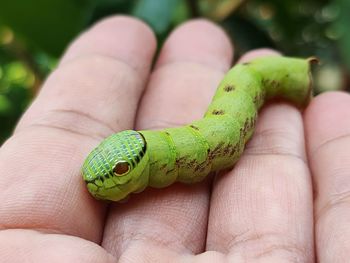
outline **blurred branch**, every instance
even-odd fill
[[[191,15],[191,17],[196,18],[194,17],[199,17],[200,13],[199,15],[199,10],[197,2],[197,0],[187,0],[187,4],[189,8]]]
[[[345,89],[346,91],[350,92],[350,75],[348,74],[344,74],[344,78],[345,78],[344,82],[345,84],[344,83]]]

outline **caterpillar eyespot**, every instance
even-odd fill
[[[121,161],[121,162],[116,163],[115,167],[114,167],[113,171],[116,176],[121,176],[127,174],[130,170],[130,165],[126,162]]]
[[[280,98],[290,101],[300,108],[306,107],[312,96],[312,82],[310,70],[310,64],[318,61],[314,58],[304,59],[273,56],[255,59],[247,63],[235,65],[225,76],[218,87],[216,93],[203,118],[183,127],[172,128],[156,131],[139,131],[127,130],[112,135],[106,139],[87,156],[82,168],[82,174],[90,193],[98,199],[118,201],[126,198],[129,194],[141,192],[148,186],[159,188],[166,187],[177,181],[185,183],[194,183],[203,180],[208,173],[233,167],[241,155],[247,142],[253,134],[257,118],[258,111],[267,99]]]

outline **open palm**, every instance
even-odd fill
[[[149,189],[132,197],[126,204],[107,204],[93,199],[88,193],[80,174],[81,165],[88,152],[109,134],[126,129],[155,129],[181,125],[202,117],[220,80],[231,65],[233,52],[230,42],[220,28],[204,20],[190,21],[176,29],[168,38],[151,72],[156,43],[153,33],[142,22],[126,17],[111,17],[99,23],[79,37],[68,49],[57,69],[49,77],[37,98],[24,115],[12,136],[0,149],[0,257],[3,262],[203,262],[311,262],[347,262],[350,249],[349,202],[350,180],[350,123],[342,120],[350,120],[350,96],[343,93],[329,93],[314,99],[303,115],[292,106],[285,103],[275,103],[265,107],[261,113],[255,135],[233,171],[191,186],[177,184],[162,190]],[[258,50],[247,54],[240,60],[247,61],[257,56],[278,53],[268,50]]]

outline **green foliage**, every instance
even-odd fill
[[[27,41],[41,49],[54,55],[60,55],[63,50],[68,43],[86,24],[92,13],[94,6],[94,0],[34,0],[30,1],[24,0],[1,0],[0,21],[9,26]]]
[[[290,56],[304,56],[315,55],[319,57],[322,63],[316,72],[316,82],[317,92],[333,89],[344,89],[345,85],[344,80],[349,80],[350,62],[350,35],[345,33],[350,22],[350,2],[346,0],[244,0],[108,0],[10,0],[1,0],[0,15],[0,144],[10,133],[22,112],[36,93],[43,80],[52,69],[69,42],[83,30],[101,18],[115,14],[128,14],[142,19],[153,28],[161,45],[169,32],[180,23],[195,17],[205,17],[221,24],[231,36],[239,55],[253,48],[264,47],[275,48]]]
[[[334,22],[327,32],[332,39],[339,40],[337,43],[340,49],[341,55],[344,59],[344,60],[347,65],[350,69],[350,34],[346,33],[350,24],[350,18],[349,14],[350,8],[350,2],[347,0],[336,0],[332,7],[333,7],[334,12],[339,13],[338,19],[334,21]]]
[[[165,0],[161,1],[157,0],[141,0],[137,2],[137,3],[132,13],[135,16],[140,18],[148,23],[154,30],[156,34],[164,34],[169,28],[171,24],[172,14],[176,7],[179,1],[177,0]]]

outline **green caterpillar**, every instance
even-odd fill
[[[200,181],[211,172],[233,167],[243,151],[246,143],[252,136],[256,122],[258,110],[266,100],[274,98],[286,99],[299,107],[306,107],[312,96],[312,83],[310,71],[310,65],[315,59],[302,59],[277,56],[270,56],[256,59],[250,62],[236,65],[229,71],[221,82],[211,103],[204,117],[183,127],[172,128],[156,131],[138,131],[128,130],[117,133],[107,138],[96,148],[89,155],[85,161],[82,170],[83,177],[89,191],[95,198],[116,201],[124,199],[131,193],[137,193],[142,191],[148,186],[159,188],[165,187],[177,181],[185,183],[194,183]]]

